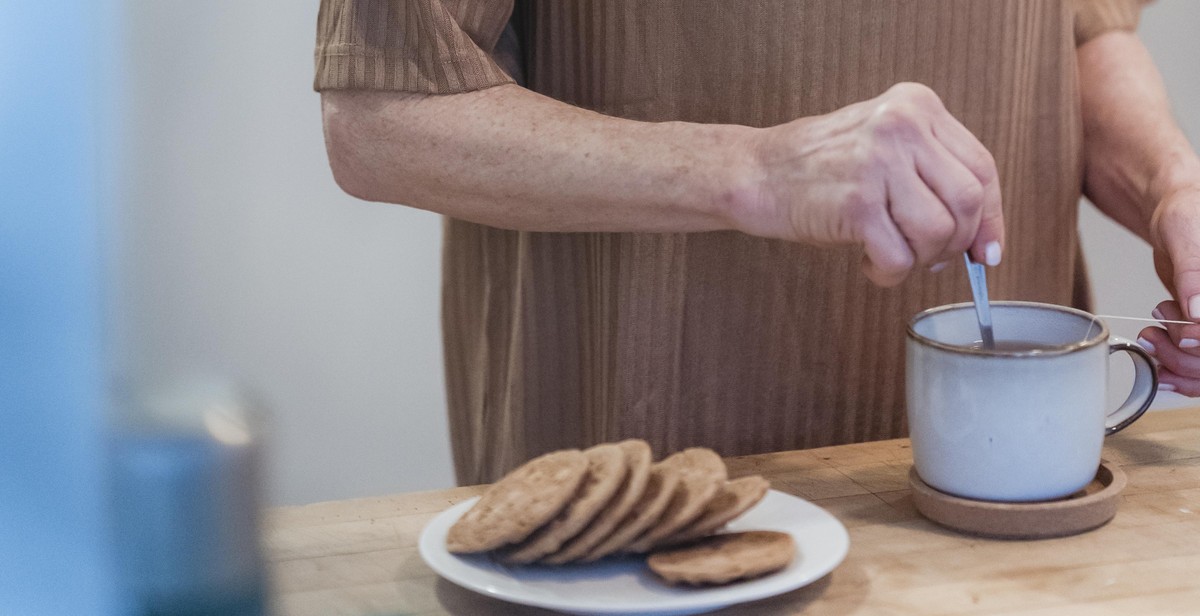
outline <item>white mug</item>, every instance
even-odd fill
[[[979,349],[980,332],[972,303],[938,307],[919,313],[910,321],[907,336],[907,410],[915,469],[925,483],[946,493],[971,499],[1001,501],[1042,501],[1065,497],[1085,487],[1097,473],[1104,438],[1133,423],[1151,404],[1157,389],[1157,375],[1151,357],[1134,342],[1111,336],[1104,322],[1083,311],[1051,304],[1003,301],[990,303],[998,349]],[[1114,412],[1105,411],[1109,354],[1118,351],[1128,352],[1134,361],[1135,378],[1129,398]],[[1043,348],[1035,350],[1005,350],[1005,342],[1027,341]]]

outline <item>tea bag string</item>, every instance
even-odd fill
[[[1123,316],[1111,315],[1094,315],[1092,318],[1083,340],[1089,339],[1099,319],[1111,319],[1142,322],[1164,323],[1192,325],[1196,322],[1163,319],[1145,318]]]

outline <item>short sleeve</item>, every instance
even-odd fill
[[[316,40],[314,89],[318,91],[346,89],[388,90],[440,94],[465,92],[514,82],[491,55],[513,11],[513,0],[321,0]]]
[[[1137,27],[1142,6],[1150,0],[1072,0],[1075,12],[1074,31],[1076,45],[1082,45],[1099,35],[1112,30],[1134,31]]]

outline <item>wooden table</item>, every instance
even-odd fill
[[[1104,457],[1121,465],[1130,479],[1116,518],[1105,527],[1076,537],[1036,541],[998,541],[965,536],[934,526],[915,512],[905,483],[911,460],[907,439],[729,459],[730,475],[763,474],[776,489],[807,498],[835,514],[849,529],[852,544],[847,558],[833,573],[807,587],[785,595],[717,613],[761,615],[806,614],[1200,614],[1200,409],[1151,413],[1126,431],[1108,439]],[[475,595],[436,577],[422,562],[415,547],[420,530],[438,511],[481,492],[480,486],[274,509],[268,513],[266,536],[276,595],[276,613],[288,615],[387,614],[549,614]]]

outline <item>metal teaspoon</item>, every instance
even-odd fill
[[[983,349],[995,349],[995,344],[986,279],[985,265],[971,261],[970,253],[964,252],[964,259],[967,269],[977,318],[982,339]]]

